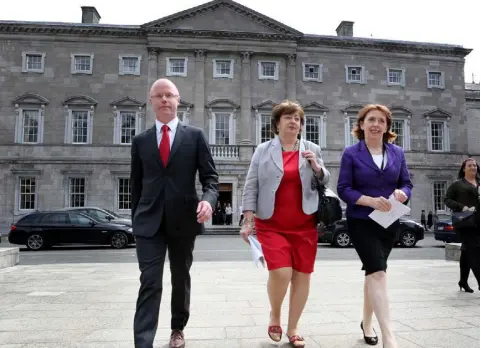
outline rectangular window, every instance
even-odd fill
[[[278,80],[279,78],[279,63],[275,61],[260,61],[259,64],[258,69],[259,67],[258,76],[259,74],[259,79],[263,79]]]
[[[271,115],[269,114],[261,114],[260,117],[261,124],[260,139],[260,143],[262,143],[268,141],[274,137],[273,133],[272,132],[271,119]]]
[[[215,113],[215,145],[230,145],[230,121],[231,115],[228,113]]]
[[[72,143],[77,144],[88,144],[88,135],[89,127],[88,116],[88,111],[77,111],[73,110],[72,113],[72,125],[71,123],[72,131]]]
[[[119,58],[119,74],[122,75],[140,75],[140,63],[141,57],[139,56],[120,55]]]
[[[307,116],[305,119],[306,122],[305,127],[305,134],[306,140],[310,141],[320,146],[321,146],[320,141],[320,135],[321,131],[320,126],[320,119],[319,117],[311,116]]]
[[[187,75],[187,58],[167,58],[167,76],[179,76],[186,77]]]
[[[42,64],[43,59],[41,54],[27,54],[26,56],[27,60],[26,62],[27,68],[27,70],[42,70],[43,67]]]
[[[434,181],[433,184],[433,194],[434,206],[435,212],[440,211],[446,211],[446,208],[444,204],[444,197],[446,193],[447,187],[447,182],[445,181]]]
[[[131,192],[130,179],[128,178],[119,178],[118,181],[118,210],[130,210],[131,208]]]
[[[357,117],[349,117],[348,123],[347,136],[348,142],[347,146],[353,145],[359,142],[359,141],[352,133],[352,131],[357,121]]]
[[[404,70],[402,69],[393,69],[389,68],[388,71],[388,77],[387,75],[388,81],[388,85],[404,85]]]
[[[440,72],[428,72],[428,86],[433,87],[442,87],[443,83],[442,78],[442,73]]]
[[[405,138],[404,133],[404,120],[400,120],[392,119],[391,131],[397,134],[397,136],[394,142],[394,144],[395,144],[403,148],[405,147],[404,142]]]
[[[132,140],[136,133],[136,112],[129,112],[121,111],[120,114],[121,121],[120,134],[120,144],[131,144]]]
[[[91,70],[90,60],[90,56],[75,56],[75,60],[74,62],[75,66],[75,70],[81,72],[86,72]]]
[[[39,110],[27,110],[23,109],[23,134],[22,138],[24,143],[39,143],[40,114]]]
[[[443,151],[444,149],[444,122],[432,121],[431,124],[431,150],[434,151]]]
[[[33,210],[37,207],[35,205],[36,199],[36,177],[20,177],[19,180],[19,210]]]
[[[362,83],[363,79],[363,67],[359,66],[346,66],[346,82],[351,83]]]
[[[321,64],[317,64],[303,63],[303,80],[306,81],[313,81],[322,82],[322,69],[323,65]]]
[[[233,65],[234,61],[232,60],[214,60],[214,77],[217,78],[224,77],[229,78],[233,78]]]
[[[69,207],[84,207],[86,202],[86,178],[69,178]]]

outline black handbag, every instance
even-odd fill
[[[474,211],[464,211],[460,212],[453,212],[451,218],[453,227],[457,229],[475,228],[479,227],[477,222],[476,224]]]
[[[329,226],[342,219],[342,209],[341,205],[340,200],[334,193],[323,185],[320,185],[318,181],[316,188],[318,192],[319,198],[318,209],[316,215],[318,224],[321,223],[325,226]]]

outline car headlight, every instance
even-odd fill
[[[130,227],[127,231],[127,232],[132,233],[133,231],[132,227],[131,229]]]

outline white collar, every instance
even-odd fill
[[[171,131],[175,134],[177,126],[178,126],[179,120],[176,116],[174,119],[167,123],[167,125]],[[155,122],[157,134],[161,132],[161,129],[164,124],[156,119]]]

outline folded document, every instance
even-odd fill
[[[261,246],[261,245],[257,239],[251,235],[249,235],[248,238],[251,249],[253,261],[258,268],[260,263],[264,268],[265,266],[265,261]]]
[[[392,194],[388,199],[391,204],[391,208],[388,212],[384,212],[377,210],[375,210],[368,216],[373,220],[383,227],[387,228],[398,219],[406,214],[410,212],[410,208],[397,200]]]

